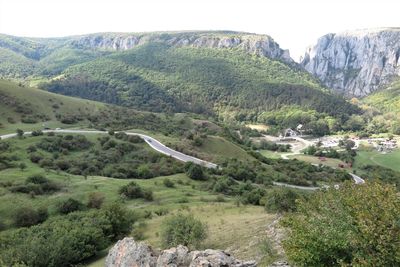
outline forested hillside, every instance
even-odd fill
[[[30,84],[37,84],[48,91],[155,112],[192,112],[216,117],[223,120],[265,122],[265,112],[280,111],[284,107],[290,106],[302,113],[319,113],[318,120],[327,127],[334,124],[341,125],[352,114],[360,112],[357,107],[323,89],[315,79],[295,64],[286,53],[269,36],[229,32],[183,32],[177,33],[131,34],[102,34],[53,39],[26,39],[1,35],[0,56],[5,59],[0,64],[0,76],[17,80]],[[309,119],[301,117],[294,120],[292,124],[309,123]],[[280,119],[268,119],[268,123],[276,123]]]

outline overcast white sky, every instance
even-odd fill
[[[0,33],[4,33],[19,36],[50,37],[109,31],[128,32],[186,30],[231,30],[267,34],[271,36],[285,49],[289,49],[293,58],[297,60],[307,46],[314,43],[318,37],[330,32],[338,32],[349,29],[373,28],[378,27],[400,27],[400,0],[241,0],[88,0],[0,0]]]

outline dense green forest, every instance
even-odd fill
[[[260,36],[242,33],[218,32],[205,32],[203,33],[172,33],[136,34],[131,38],[143,38],[143,42],[131,49],[125,50],[105,49],[95,46],[96,42],[121,38],[119,34],[104,34],[54,39],[34,39],[13,37],[4,35],[0,36],[0,59],[0,77],[16,80],[23,83],[37,85],[49,91],[153,112],[189,112],[210,116],[225,121],[251,121],[271,124],[279,129],[302,123],[314,132],[317,127],[333,132],[341,129],[340,125],[347,121],[350,115],[360,113],[359,108],[325,89],[309,74],[302,70],[296,64],[247,51],[243,47],[227,48],[209,48],[198,46],[175,44],[179,41],[202,37],[211,39],[224,37],[235,38],[260,38]],[[310,113],[318,114],[317,123],[308,126],[309,118],[301,116],[289,123],[282,123],[279,119],[271,118],[274,114],[264,115],[274,111],[278,112],[288,107],[301,113]],[[265,36],[266,40],[274,40]]]
[[[188,111],[196,113],[215,114],[224,119],[229,118],[240,120],[257,120],[260,111],[268,111],[275,110],[288,105],[299,105],[306,109],[312,109],[338,117],[338,116],[357,112],[357,108],[349,104],[343,99],[323,91],[315,81],[307,74],[299,70],[294,69],[280,62],[247,54],[242,51],[236,51],[224,49],[184,48],[175,48],[159,42],[138,47],[128,51],[108,56],[86,63],[68,68],[63,74],[63,77],[42,86],[50,91],[64,94],[77,96],[147,110],[162,112],[177,112]]]

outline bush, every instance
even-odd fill
[[[72,198],[69,198],[65,200],[60,202],[57,207],[57,211],[62,214],[67,214],[76,211],[83,210],[84,208],[84,204],[79,201]]]
[[[284,188],[278,188],[280,189],[275,189],[270,192],[267,193],[265,201],[265,209],[269,212],[288,212],[295,211],[296,209],[296,199],[300,198],[300,195],[293,190],[292,189]]]
[[[166,177],[163,181],[163,183],[166,187],[170,188],[174,188],[175,186],[174,182],[167,178]]]
[[[14,222],[15,226],[20,227],[27,227],[35,225],[43,222],[48,218],[48,214],[47,209],[41,208],[37,210],[36,210],[32,208],[24,207],[17,210],[14,216]]]
[[[42,184],[47,183],[50,181],[42,175],[32,175],[28,177],[25,181],[27,183],[38,184]]]
[[[42,136],[43,134],[44,133],[40,130],[35,130],[37,131],[32,131],[31,135],[34,136]]]
[[[187,162],[185,166],[187,176],[192,179],[195,180],[203,180],[205,179],[205,175],[204,175],[202,167],[191,162]]]
[[[307,200],[300,200],[298,207],[299,214],[292,214],[283,221],[284,225],[290,228],[291,232],[288,239],[283,243],[285,251],[291,261],[297,266],[400,266],[399,248],[398,244],[400,235],[399,216],[400,204],[398,194],[394,186],[380,183],[366,183],[362,185],[354,185],[351,181],[341,185],[339,189],[332,189],[315,193]]]
[[[144,189],[134,182],[131,182],[124,186],[123,186],[119,189],[119,193],[130,199],[141,198],[143,198],[150,201],[153,200],[153,193],[152,191],[148,189]]]
[[[196,247],[206,238],[207,234],[207,226],[200,221],[196,219],[191,215],[178,214],[164,220],[162,226],[161,240],[164,247],[178,246],[180,244],[186,246],[192,247]]]
[[[92,208],[100,209],[103,204],[105,198],[104,194],[103,194],[99,192],[93,192],[89,194],[88,199],[87,207]]]
[[[93,256],[113,243],[114,239],[125,235],[131,231],[131,227],[135,219],[130,212],[118,204],[114,203],[100,210],[92,210],[88,212],[77,212],[62,216],[53,217],[42,224],[26,228],[14,229],[0,233],[0,258],[3,262],[0,265],[9,266],[21,266],[20,262],[27,266],[50,267],[59,267],[76,266],[84,260]]]
[[[107,220],[108,220],[111,226],[111,231],[107,234],[114,239],[120,238],[120,237],[124,236],[130,232],[133,224],[137,219],[135,214],[127,209],[127,208],[123,206],[118,203],[114,202],[105,206],[102,210],[102,212]]]

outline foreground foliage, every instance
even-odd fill
[[[180,244],[186,246],[195,247],[199,245],[201,241],[205,239],[207,235],[207,229],[206,225],[199,220],[195,218],[191,215],[178,214],[167,219],[163,222],[162,229],[162,234],[161,236],[163,245],[166,247],[176,246]]]
[[[134,220],[132,214],[118,204],[113,204],[101,210],[93,210],[89,212],[75,212],[66,216],[62,216],[52,218],[42,224],[28,228],[21,228],[0,233],[0,263],[2,262],[7,266],[11,266],[15,264],[24,264],[28,266],[69,266],[77,263],[94,255],[108,246],[116,238],[128,233]]]
[[[300,200],[298,207],[299,213],[287,218],[283,223],[291,229],[289,238],[284,243],[284,247],[289,259],[298,266],[400,266],[400,201],[395,187],[379,183],[367,183],[363,185],[355,185],[348,182],[337,190],[331,189],[325,192],[319,192],[311,196],[309,200]]]

